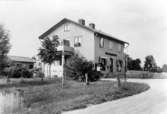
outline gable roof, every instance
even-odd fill
[[[33,63],[36,61],[34,60],[33,59],[28,57],[14,56],[8,56],[8,58],[12,61],[22,62]]]
[[[48,30],[46,32],[39,36],[39,39],[43,39],[44,38],[52,32],[58,27],[64,23],[66,22],[70,22],[75,24],[81,27],[93,32],[99,35],[101,35],[109,38],[110,39],[114,40],[121,43],[125,43],[129,44],[129,43],[114,37],[108,34],[98,30],[90,28],[91,27],[86,26],[71,20],[66,18],[63,19],[53,26]]]

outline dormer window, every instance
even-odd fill
[[[65,24],[64,27],[64,32],[68,32],[70,29],[69,28],[69,24]]]

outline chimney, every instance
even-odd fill
[[[85,20],[83,19],[79,19],[78,22],[79,24],[84,25],[85,25]]]
[[[89,26],[90,28],[95,29],[95,24],[94,23],[90,23]]]

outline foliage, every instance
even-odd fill
[[[92,82],[94,81],[98,81],[102,76],[103,74],[99,71],[93,70],[89,72],[88,77],[89,77],[88,80]]]
[[[7,68],[7,64],[8,58],[7,60],[7,55],[10,49],[9,39],[9,35],[7,31],[4,29],[2,25],[0,25],[0,72],[1,74],[6,66]]]
[[[58,37],[53,37],[53,39],[51,39],[47,37],[48,38],[45,38],[42,42],[42,46],[39,50],[38,56],[40,57],[41,61],[45,63],[52,64],[53,62],[54,60],[55,62],[56,56],[54,56],[58,53],[56,53],[57,51],[57,47],[59,44]]]
[[[51,76],[51,65],[57,58],[56,53],[57,55],[57,46],[59,45],[58,36],[54,36],[52,39],[48,38],[48,37],[43,40],[42,42],[42,46],[39,50],[39,51],[38,55],[42,62],[49,64],[50,66],[49,71]]]
[[[33,71],[28,69],[28,68],[21,66],[13,66],[6,68],[5,72],[6,71],[5,73],[11,78],[18,78],[22,77],[27,78],[32,78],[33,76]]]
[[[135,59],[132,59],[132,58],[128,56],[127,59],[127,64],[128,70],[142,70],[141,66],[140,63],[141,65],[141,60],[139,58]]]
[[[152,68],[157,67],[154,57],[151,55],[149,55],[145,57],[144,68],[145,71],[151,71],[151,69],[154,69]]]
[[[91,81],[95,81],[99,79],[100,78],[100,74],[102,74],[94,70],[93,69],[93,63],[91,61],[87,61],[84,57],[79,56],[78,54],[74,54],[68,61],[66,65],[65,66],[65,73],[66,73],[68,78],[70,78],[74,80],[85,81],[85,74],[88,73],[88,80]]]
[[[167,72],[167,64],[164,64],[162,68],[163,73],[164,72]]]

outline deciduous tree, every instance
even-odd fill
[[[4,70],[4,69],[7,65],[8,60],[7,55],[9,51],[11,46],[10,47],[9,38],[9,32],[6,30],[4,28],[1,24],[0,26],[0,74],[2,74]]]
[[[57,58],[56,53],[57,55],[57,46],[59,45],[58,36],[55,36],[51,39],[47,37],[42,41],[42,45],[40,49],[39,48],[39,52],[38,55],[42,62],[46,64],[49,64],[49,75],[51,78],[51,65]]]
[[[145,57],[144,68],[145,71],[152,71],[150,70],[154,68],[157,67],[154,57],[151,55],[149,55]]]

